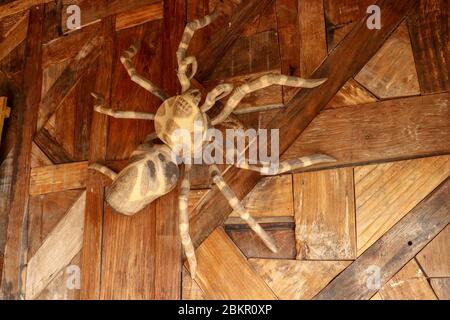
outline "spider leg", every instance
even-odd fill
[[[200,108],[202,112],[206,112],[211,109],[217,101],[228,95],[233,89],[233,85],[231,84],[218,84],[213,90],[208,93],[204,103]]]
[[[179,79],[180,83],[182,87],[182,92],[187,91],[191,85],[190,81],[194,76],[197,70],[197,62],[195,57],[190,56],[186,58],[186,53],[189,46],[191,40],[195,32],[196,31],[209,25],[218,15],[216,11],[211,14],[203,17],[188,23],[187,24],[184,30],[184,32],[176,54],[178,63],[178,70],[177,75]],[[187,73],[188,67],[191,66],[191,71],[189,75]]]
[[[248,94],[272,85],[279,85],[303,88],[314,88],[324,83],[327,79],[306,79],[295,77],[276,74],[268,74],[270,75],[265,75],[255,80],[237,87],[233,92],[222,111],[212,120],[212,125],[216,125],[224,121],[235,109],[243,98]]]
[[[228,201],[230,205],[239,215],[261,239],[269,249],[273,252],[277,252],[278,250],[275,244],[273,239],[267,233],[254,219],[248,212],[239,200],[235,194],[232,190],[226,183],[223,178],[219,170],[216,165],[211,165],[209,168],[213,181]]]
[[[114,181],[117,176],[117,173],[105,166],[97,163],[96,163],[89,165],[89,167],[88,168],[99,172],[108,177],[112,180]]]
[[[164,101],[169,97],[166,92],[165,92],[154,84],[149,80],[138,74],[131,60],[135,56],[139,49],[139,44],[135,44],[130,46],[130,48],[124,52],[120,58],[121,63],[123,64],[127,71],[132,81],[136,83],[159,98]]]
[[[326,155],[322,154],[313,154],[315,155],[306,156],[294,159],[283,161],[276,166],[272,164],[250,165],[247,161],[236,164],[236,167],[243,169],[260,172],[263,175],[274,175],[281,174],[303,168],[317,164],[322,163],[332,162],[336,162],[336,159]]]
[[[191,277],[193,279],[195,278],[197,267],[197,262],[195,254],[195,250],[189,233],[189,223],[188,204],[188,200],[190,188],[190,177],[191,165],[185,164],[184,175],[183,179],[181,183],[181,188],[179,198],[179,231],[182,244],[189,266]]]
[[[151,113],[140,112],[130,111],[122,111],[114,110],[110,108],[104,106],[104,99],[102,96],[95,93],[90,94],[95,98],[96,98],[96,102],[94,106],[94,110],[99,113],[105,114],[114,118],[127,119],[154,120],[155,115]]]

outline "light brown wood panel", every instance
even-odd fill
[[[79,163],[74,163],[41,167],[34,168],[31,170],[30,185],[30,195],[44,194],[73,189],[79,189],[84,187],[86,179],[88,163],[86,162],[77,162]]]
[[[195,280],[203,291],[208,299],[226,299],[255,300],[275,299],[276,297],[262,279],[252,268],[249,263],[227,235],[223,229],[217,228],[203,243],[196,251],[198,266],[197,275]]]
[[[298,174],[294,175],[294,205],[296,228],[297,259],[302,260],[347,260],[356,258],[355,215],[355,208],[353,174],[353,168],[338,169]]]
[[[404,21],[384,44],[377,53],[356,76],[355,79],[378,97],[383,99],[396,97],[417,95],[421,94],[412,50],[407,25]]]
[[[435,293],[440,300],[450,300],[450,278],[432,278],[431,280],[430,278],[430,283]]]
[[[450,145],[447,141],[450,136],[450,127],[447,122],[450,117],[450,94],[444,94],[397,99],[373,103],[364,105],[364,111],[358,106],[325,110],[318,116],[304,132],[281,157],[281,159],[288,159],[319,152],[327,154],[337,159],[337,163],[332,163],[316,166],[322,168],[332,166],[351,165],[399,160],[450,153]]]
[[[263,178],[247,196],[242,201],[245,207],[252,216],[257,217],[280,216],[294,216],[293,201],[293,196],[292,175],[281,175],[283,176],[267,177]],[[230,217],[238,217],[237,212],[232,212]]]
[[[181,299],[184,300],[203,300],[205,299],[205,295],[202,290],[195,281],[191,277],[189,273],[185,267],[183,267],[182,276],[182,288]]]
[[[337,275],[351,263],[350,261],[301,261],[289,260],[267,259],[250,259],[251,264],[263,278],[280,300],[307,300],[313,297]]]
[[[450,278],[450,224],[418,254],[416,258],[420,265],[423,270],[428,277],[445,277]]]
[[[325,108],[336,108],[346,106],[361,105],[377,101],[377,98],[358,83],[353,79],[351,79],[344,84],[344,85],[332,99]]]
[[[414,259],[409,262],[381,288],[378,293],[383,300],[436,300],[436,296],[433,291],[424,274],[415,260]]]
[[[356,225],[357,233],[358,255],[360,255],[394,225],[450,175],[450,155],[405,161],[359,167],[355,168]]]

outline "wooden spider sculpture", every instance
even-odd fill
[[[265,75],[254,81],[240,86],[233,90],[233,84],[220,84],[207,94],[204,104],[200,107],[201,95],[197,89],[190,89],[192,79],[196,72],[197,66],[195,57],[191,56],[186,57],[186,52],[195,31],[208,25],[216,17],[215,13],[187,24],[177,52],[178,70],[177,74],[182,87],[182,94],[170,98],[165,92],[137,73],[131,59],[138,51],[138,45],[132,45],[121,57],[121,61],[133,81],[161,99],[163,102],[155,114],[127,111],[116,111],[104,106],[104,100],[100,95],[92,93],[96,100],[95,111],[117,118],[155,120],[155,133],[149,136],[132,154],[129,164],[118,174],[101,164],[93,164],[89,167],[108,176],[114,181],[105,196],[107,203],[117,211],[126,215],[133,215],[158,198],[166,194],[176,187],[180,173],[177,161],[180,155],[175,152],[178,141],[174,134],[176,130],[181,128],[191,133],[190,142],[193,146],[197,139],[193,138],[195,125],[200,123],[203,129],[210,128],[227,120],[244,96],[250,93],[275,84],[295,87],[312,88],[324,83],[326,79],[309,80],[281,75]],[[191,164],[184,163],[184,173],[179,198],[179,231],[183,248],[188,261],[191,277],[195,278],[197,265],[194,248],[189,232],[188,201]],[[213,181],[227,199],[230,205],[261,239],[271,251],[276,252],[277,248],[273,240],[251,216],[224,180],[216,165],[212,164],[209,169]],[[278,174],[319,163],[336,161],[332,157],[319,154],[278,163],[278,170],[273,171],[270,164],[251,165],[246,161],[236,164],[240,168],[257,171],[264,175]],[[231,93],[231,95],[224,107],[218,115],[210,120],[206,113],[216,102]],[[164,144],[153,143],[156,138],[160,139]],[[207,138],[203,137],[202,145]]]

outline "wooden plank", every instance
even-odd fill
[[[304,0],[299,2],[298,12],[300,45],[300,75],[305,78],[309,78],[315,69],[320,65],[327,55],[327,48],[323,2],[314,0]]]
[[[273,0],[250,0],[242,2],[234,12],[228,27],[221,30],[212,36],[207,47],[202,51],[200,53],[197,59],[199,69],[195,77],[201,82],[209,78],[218,63],[224,56],[228,50],[239,37],[243,31],[245,26],[268,7],[273,4]]]
[[[297,259],[302,260],[348,260],[356,258],[355,216],[353,171],[352,167],[332,170],[304,173],[294,175],[294,208],[295,212]]]
[[[355,168],[356,225],[357,232],[358,254],[359,256],[401,219],[443,181],[450,175],[450,156],[442,156],[406,161],[360,167]]]
[[[30,195],[38,195],[67,190],[84,188],[87,174],[88,162],[79,162],[77,163],[72,163],[59,165],[55,165],[35,168],[31,169],[30,186]]]
[[[331,100],[326,107],[326,109],[331,108],[336,108],[346,106],[362,105],[377,101],[377,98],[375,96],[353,79],[351,79],[344,84],[344,85]]]
[[[425,199],[412,210],[354,262],[340,274],[314,298],[319,299],[368,299],[377,292],[376,286],[367,286],[368,277],[373,276],[368,268],[375,266],[380,268],[380,287],[386,283],[410,260],[442,230],[450,221],[450,179],[447,179]]]
[[[80,298],[85,300],[88,299],[100,299],[101,283],[102,244],[104,216],[103,210],[104,200],[104,186],[98,175],[92,171],[89,171],[86,183],[86,200],[85,219],[83,243],[80,261],[80,266],[82,274]],[[100,55],[95,87],[95,92],[101,92],[105,97],[105,102],[110,104],[111,84],[111,78],[113,63],[114,41],[114,30],[115,30],[113,18],[107,18],[101,21],[101,34],[104,39],[104,44],[103,49]],[[107,134],[109,121],[107,116],[99,113],[94,113],[92,118],[90,134],[89,161],[92,163],[105,161],[106,155]]]
[[[17,131],[14,152],[12,186],[10,197],[10,204],[8,212],[7,242],[5,249],[2,282],[2,299],[18,299],[24,297],[24,268],[26,264],[26,250],[27,244],[26,240],[27,216],[29,193],[30,169],[32,142],[36,127],[42,80],[41,57],[41,46],[43,22],[43,6],[37,6],[31,9],[27,40],[27,53],[25,67],[23,75],[24,82],[23,89],[25,100],[19,105],[14,105],[18,112]]]
[[[83,236],[84,214],[86,198],[86,193],[84,191],[64,217],[52,231],[33,257],[28,261],[27,268],[26,292],[25,298],[29,300],[35,299],[39,294],[63,268],[67,266],[81,249],[83,241]]]
[[[313,297],[337,275],[351,263],[350,261],[301,261],[289,260],[267,259],[250,259],[250,263],[274,292],[280,300],[307,300]]]
[[[50,2],[54,1],[52,0],[24,0],[22,1],[11,1],[5,4],[0,5],[0,19],[29,9],[34,6],[36,6]]]
[[[8,33],[6,37],[0,38],[0,60],[2,60],[21,43],[24,41],[27,35],[28,25],[28,13],[19,19],[13,27]]]
[[[450,94],[446,93],[437,95],[397,99],[351,107],[325,110],[317,118],[293,144],[286,153],[282,155],[280,159],[288,159],[319,152],[330,155],[337,159],[337,163],[326,164],[315,167],[320,168],[364,164],[368,163],[392,161],[450,153],[450,146],[447,142],[450,135],[450,129],[448,122],[450,115]],[[364,112],[361,112],[360,106],[364,108]]]
[[[98,56],[100,51],[99,49],[104,39],[96,37],[80,49],[77,55],[50,89],[40,103],[38,123],[37,126],[37,132],[41,129],[50,118],[52,114],[56,111],[63,100],[80,79],[84,73],[94,62]]]
[[[426,94],[442,92],[450,90],[450,62],[448,57],[450,56],[449,27],[449,14],[450,10],[448,1],[442,0],[421,0],[415,11],[408,17],[408,24],[414,56],[418,73],[420,86],[422,94]]]
[[[32,146],[31,157],[31,168],[33,168],[45,166],[53,164],[50,159],[46,156],[38,146],[33,142]]]
[[[327,104],[344,84],[356,73],[360,70],[375,53],[389,35],[399,24],[414,4],[415,0],[404,0],[398,1],[382,0],[376,3],[384,13],[383,24],[380,30],[375,33],[367,29],[365,20],[361,20],[338,48],[330,53],[328,57],[314,73],[311,78],[327,77],[331,79],[321,86],[312,90],[302,90],[290,101],[286,109],[276,115],[269,124],[268,128],[279,128],[280,153],[284,153],[300,134]],[[191,234],[196,247],[218,226],[222,224],[230,213],[230,208],[227,202],[223,198],[218,188],[214,187],[205,196],[190,217]],[[256,185],[260,178],[258,173],[242,170],[230,167],[224,175],[225,180],[234,191],[240,200]]]
[[[412,50],[406,23],[404,21],[384,44],[377,53],[356,76],[355,79],[378,97],[383,99],[396,97],[417,95],[421,94]]]
[[[9,118],[11,110],[7,105],[7,97],[0,97],[0,140],[1,140],[3,129],[5,119]]]
[[[450,300],[450,278],[432,278],[431,280],[430,278],[430,283],[435,293],[439,299],[440,300]]]
[[[189,273],[185,267],[183,268],[182,279],[182,288],[181,299],[184,300],[205,300],[205,295],[201,289],[195,281],[191,277]]]
[[[450,226],[447,226],[444,230],[423,249],[416,257],[417,260],[423,270],[428,277],[435,277],[439,278],[441,277],[446,278],[444,277],[450,278]]]
[[[135,0],[131,1],[115,0],[97,0],[94,6],[90,0],[63,0],[62,21],[67,21],[68,17],[67,8],[70,5],[78,5],[82,13],[81,18],[81,28],[107,17],[116,15],[124,12],[136,10],[140,8],[144,8],[154,3],[160,2],[162,0]],[[67,28],[65,24],[63,24],[63,28],[64,32],[71,32]]]
[[[436,300],[436,296],[422,271],[416,261],[414,259],[410,261],[382,287],[378,293],[382,300]]]
[[[73,158],[48,130],[46,126],[40,130],[35,136],[33,141],[38,148],[50,159],[52,163],[57,164],[72,162]]]
[[[276,297],[264,282],[260,276],[253,271],[252,267],[246,259],[233,243],[222,229],[218,227],[196,251],[198,266],[197,275],[195,280],[203,291],[208,299],[219,299],[224,300],[228,299],[239,300],[257,300],[276,299]]]
[[[116,16],[116,31],[136,26],[147,22],[156,20],[163,19],[164,15],[163,0],[143,7],[121,13]]]

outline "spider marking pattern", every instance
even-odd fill
[[[149,80],[138,74],[131,59],[139,52],[139,44],[132,45],[120,58],[132,81],[158,97],[163,101],[155,114],[142,112],[124,111],[117,111],[105,106],[103,97],[98,94],[92,94],[96,100],[94,111],[116,118],[150,120],[155,122],[155,133],[150,135],[146,139],[132,154],[128,165],[119,174],[98,163],[91,164],[89,168],[100,172],[113,180],[112,184],[105,194],[106,202],[118,212],[127,215],[133,215],[158,198],[168,193],[176,187],[181,173],[177,163],[177,146],[180,142],[180,137],[174,133],[180,128],[190,132],[190,142],[195,150],[194,143],[206,144],[206,136],[199,142],[194,139],[194,133],[200,122],[202,132],[221,123],[235,122],[233,112],[243,98],[248,94],[272,85],[280,85],[304,88],[314,88],[324,83],[327,79],[306,79],[276,74],[269,74],[235,88],[230,84],[220,84],[208,93],[202,106],[200,106],[201,96],[199,90],[191,89],[191,82],[197,70],[197,62],[195,57],[186,55],[187,49],[196,30],[206,27],[217,17],[217,12],[212,14],[188,23],[185,28],[182,39],[176,54],[178,65],[177,75],[182,88],[182,94],[171,97]],[[184,164],[184,168],[179,197],[179,231],[182,244],[189,266],[191,277],[195,278],[197,267],[195,251],[189,232],[188,199],[190,188],[191,164]],[[217,166],[212,164],[209,171],[213,181],[227,200],[229,204],[261,239],[271,251],[276,252],[277,248],[274,241],[250,214],[223,178]],[[280,174],[315,164],[335,161],[334,158],[321,154],[308,156],[281,162],[276,169],[269,163],[250,165],[245,161],[235,165],[239,168],[256,171],[264,175]],[[224,107],[216,117],[210,119],[206,113],[216,102],[230,94]],[[158,137],[164,144],[153,143]]]

